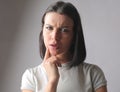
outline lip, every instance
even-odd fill
[[[49,46],[54,49],[58,49],[60,47],[56,44],[50,44]]]

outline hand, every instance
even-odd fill
[[[53,83],[57,84],[59,79],[58,65],[59,66],[61,66],[60,61],[57,57],[58,56],[50,56],[50,53],[48,49],[47,48],[45,55],[43,63],[46,71],[47,72],[48,80],[49,83]]]

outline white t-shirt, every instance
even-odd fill
[[[102,70],[97,66],[92,64],[85,63],[78,65],[80,66],[73,67],[69,69],[68,67],[70,63],[66,63],[61,65],[63,66],[58,68],[60,75],[60,76],[57,88],[57,92],[93,92],[100,87],[103,86],[107,85],[107,83],[104,75]],[[23,75],[22,79],[21,88],[21,89],[25,89],[32,90],[34,92],[44,92],[45,86],[46,88],[47,81],[48,81],[46,72],[44,67],[43,64],[40,64],[39,66],[29,69],[27,69]]]

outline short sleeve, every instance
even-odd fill
[[[35,89],[34,74],[33,76],[32,70],[28,69],[30,70],[27,69],[24,73],[22,77],[21,86],[21,90],[24,89],[26,89],[34,91]]]
[[[92,76],[91,74],[92,78],[92,81],[94,90],[96,90],[101,87],[104,86],[108,85],[107,84],[107,82],[103,72],[98,66],[94,65],[94,67],[93,67],[91,72]]]

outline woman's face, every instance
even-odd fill
[[[68,16],[53,12],[50,12],[46,14],[44,19],[43,32],[43,36],[45,47],[48,48],[51,55],[65,54],[69,52],[69,49],[71,45],[73,37],[73,20],[70,18]]]

